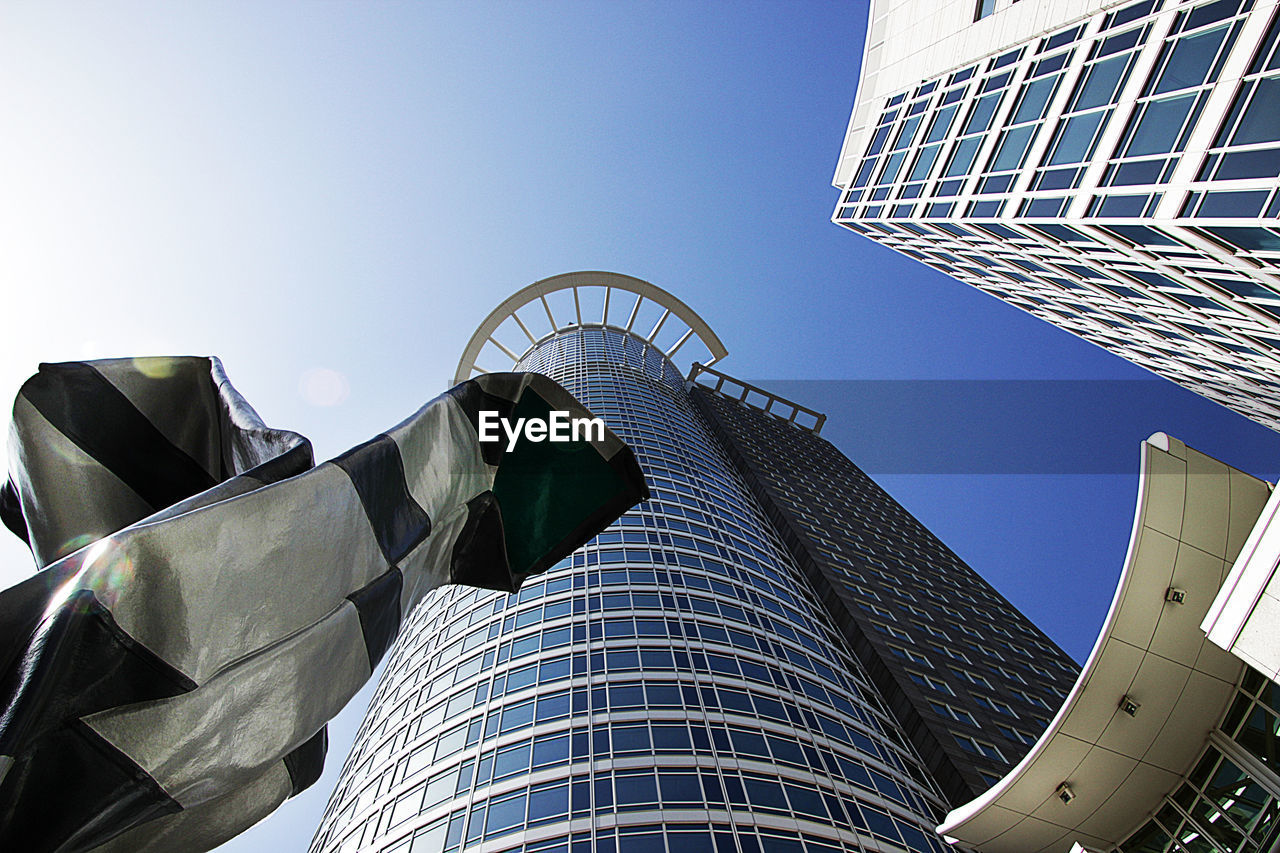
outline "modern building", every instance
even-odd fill
[[[449,853],[460,850],[501,851],[941,851],[934,828],[943,815],[1020,759],[1074,675],[1068,659],[820,437],[821,416],[784,401],[704,369],[693,384],[674,365],[679,354],[713,364],[726,350],[707,324],[678,299],[649,283],[618,274],[582,272],[539,281],[506,300],[485,320],[467,347],[456,377],[514,366],[545,373],[563,384],[631,445],[646,475],[653,496],[580,551],[512,596],[462,588],[439,591],[406,620],[312,845],[313,853]],[[1009,738],[993,721],[1009,718]]]
[[[1280,430],[1280,29],[1276,0],[872,0],[859,90],[833,182],[841,190],[833,221],[904,253],[1259,421]]]
[[[1080,667],[818,432],[774,416],[767,402],[762,407],[743,403],[751,397],[780,404],[768,394],[710,369],[695,367],[691,396],[807,579],[951,805],[959,805],[988,790],[1035,741],[1073,684]]]
[[[1271,524],[1280,502],[1270,486],[1159,433],[1144,442],[1136,515],[1125,566],[1103,629],[1079,679],[1048,728],[1024,759],[992,788],[949,814],[938,830],[965,849],[993,853],[1268,853],[1280,849],[1280,687],[1275,680],[1280,663],[1280,598],[1267,587],[1276,567],[1276,533]]]

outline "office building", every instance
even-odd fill
[[[450,853],[462,849],[488,851],[941,851],[934,827],[963,791],[1005,772],[1037,734],[1072,674],[1036,673],[1035,660],[1069,661],[816,434],[822,418],[770,395],[728,393],[720,374],[705,372],[691,385],[673,359],[717,361],[726,350],[705,322],[676,298],[645,281],[610,273],[572,273],[540,281],[509,298],[484,321],[463,355],[457,378],[510,366],[542,372],[562,383],[630,444],[646,474],[653,496],[569,559],[511,596],[463,588],[440,591],[407,619],[312,845],[312,853]],[[980,654],[966,644],[968,623],[1008,630]],[[988,720],[1009,718],[1021,734],[1006,742],[994,724],[980,720],[979,696],[993,704]],[[993,645],[1008,649],[1029,642],[1033,659],[995,660]],[[1000,669],[1032,699],[1011,696]],[[764,473],[748,474],[771,450],[775,458]],[[821,534],[849,509],[846,527]],[[840,473],[833,484],[818,481],[824,470]]]
[[[1040,317],[1268,426],[1280,429],[1280,27],[1275,0],[1042,0],[872,0],[859,90],[833,183],[841,190],[832,220]]]
[[[813,430],[800,428],[742,400],[753,396],[768,401],[768,393],[704,368],[696,374],[691,396],[789,550],[952,806],[968,801],[994,784],[1033,744],[1067,694],[1080,669],[1071,659],[845,456]]]

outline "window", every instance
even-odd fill
[[[981,707],[1001,713],[1013,717],[1017,716],[1011,707],[1006,703],[977,694],[973,694],[971,698]]]
[[[908,671],[908,677],[915,683],[920,686],[925,687],[950,695],[954,695],[954,691],[945,682],[930,676],[919,673]]]
[[[994,745],[966,735],[955,735],[956,741],[965,751],[984,756],[994,760],[1004,762],[1005,758],[999,749]]]
[[[938,702],[930,702],[930,705],[936,713],[944,717],[949,717],[960,722],[976,727],[978,726],[978,722],[969,712],[962,709],[958,709],[946,704]]]

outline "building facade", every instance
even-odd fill
[[[993,785],[1035,742],[1075,682],[1079,666],[840,451],[816,433],[743,402],[744,396],[767,394],[709,369],[697,374],[690,394],[848,643],[953,807],[968,801]]]
[[[1270,427],[1280,429],[1280,24],[1275,0],[1047,0],[1038,3],[1003,0],[872,0],[859,92],[833,183],[841,190],[833,221],[1047,320]]]
[[[574,273],[535,283],[502,304],[472,338],[458,375],[511,364],[550,375],[572,392],[635,449],[653,496],[569,559],[512,596],[460,588],[440,592],[411,616],[393,652],[313,843],[312,853],[452,853],[459,850],[504,851],[939,851],[944,846],[932,829],[956,798],[944,794],[934,759],[926,761],[883,683],[852,650],[847,633],[801,567],[773,508],[763,505],[728,448],[747,439],[773,442],[772,426],[799,433],[812,429],[760,410],[762,428],[731,426],[745,437],[733,440],[714,406],[755,406],[688,383],[672,359],[699,346],[713,362],[725,349],[704,322],[678,300],[646,282],[610,273]],[[924,644],[910,653],[938,662],[911,663],[912,672],[942,671],[937,683],[960,685],[938,654]],[[1019,756],[1006,744],[997,770],[976,746],[972,772],[1002,772]],[[867,540],[854,558],[868,569],[882,542]],[[887,577],[901,567],[890,557],[873,565]],[[943,704],[963,714],[970,700],[949,696]],[[858,522],[866,533],[881,520],[877,510]],[[827,464],[832,450],[823,442],[822,454],[801,464]],[[859,492],[851,501],[889,501],[887,496]],[[1050,703],[1052,687],[1028,687]],[[949,751],[962,764],[968,754],[957,744]],[[926,704],[912,725],[937,711]],[[1043,720],[1025,722],[1032,738]]]

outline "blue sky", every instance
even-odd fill
[[[1109,603],[1128,539],[1137,470],[1073,475],[1037,459],[1137,458],[1139,440],[1160,428],[1247,471],[1275,477],[1280,437],[1163,382],[1123,395],[1113,390],[1150,375],[1081,340],[830,224],[831,178],[855,91],[866,12],[862,3],[547,3],[13,3],[0,10],[0,108],[9,119],[0,140],[0,263],[7,323],[0,344],[0,395],[9,398],[40,361],[146,354],[215,354],[269,424],[304,432],[325,459],[393,424],[443,389],[472,330],[503,297],[534,280],[575,269],[613,270],[645,278],[676,294],[706,318],[731,350],[721,368],[743,379],[786,384],[802,401],[832,415],[825,433],[852,456],[902,460],[925,446],[980,461],[938,473],[882,470],[881,483],[1079,660],[1086,655]],[[317,786],[224,850],[282,853],[305,850],[359,717],[358,707],[336,723],[328,773]],[[1017,380],[1021,404],[994,406],[989,396],[881,413],[858,396],[866,380],[975,380]],[[1054,404],[1058,379],[1091,380],[1102,390],[1070,408]],[[7,542],[0,551],[0,582],[11,583],[31,570],[24,549]],[[1017,474],[991,462],[993,448],[1018,451]]]

